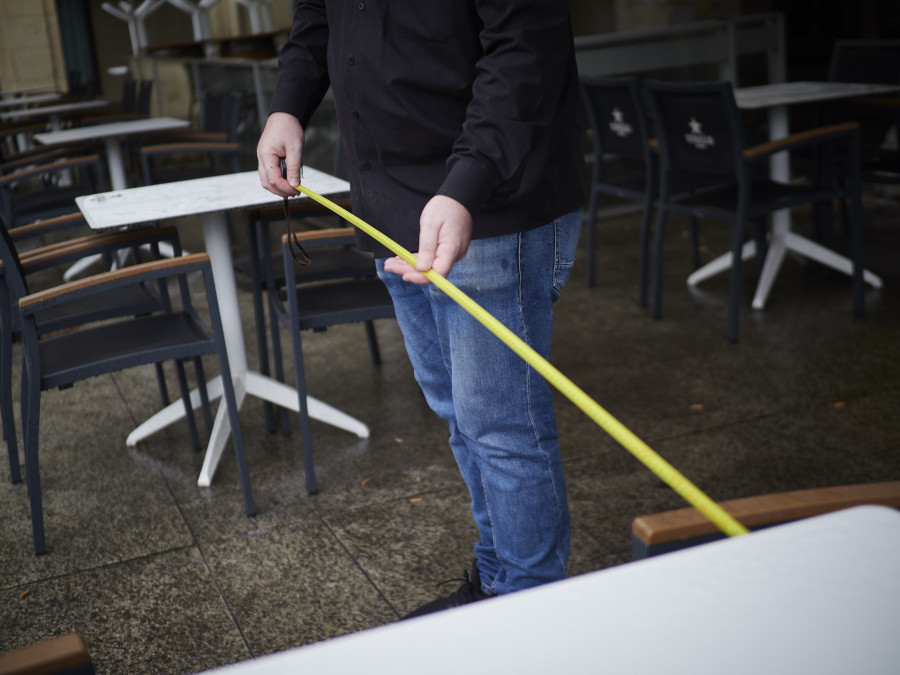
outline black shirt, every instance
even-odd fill
[[[582,206],[584,161],[577,111],[580,101],[571,29],[566,0],[297,0],[291,36],[279,55],[279,74],[270,112],[293,113],[305,128],[330,85],[333,90],[339,127],[346,152],[354,212],[409,250],[418,249],[419,216],[427,201],[436,194],[448,195],[463,204],[474,217],[473,239],[533,229]],[[382,256],[388,252],[363,235],[359,245]]]

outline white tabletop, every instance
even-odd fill
[[[50,105],[11,111],[0,113],[0,120],[14,119],[27,117],[48,116],[94,109],[108,106],[110,102],[103,100],[93,100],[89,101],[77,101],[66,103]]]
[[[849,98],[857,96],[879,95],[900,91],[900,85],[806,81],[779,83],[736,89],[734,93],[738,107],[744,109],[758,109],[776,106]]]
[[[408,673],[412,675],[468,673],[690,673],[698,675],[787,674],[845,675],[849,673],[897,674],[900,670],[900,512],[884,507],[867,506],[843,511],[600,571],[488,601],[377,628],[218,669],[222,675],[256,675],[264,673]]]
[[[190,126],[190,121],[169,117],[151,117],[147,118],[84,126],[33,135],[36,141],[43,144],[67,143],[88,140],[122,136],[147,132],[170,130]]]
[[[282,199],[261,187],[258,171],[240,173],[162,184],[153,185],[78,197],[76,201],[91,228],[102,230],[143,223],[281,203]],[[349,183],[343,180],[309,167],[304,167],[302,182],[316,192],[322,194],[337,194],[350,191]],[[306,199],[298,192],[298,197]]]

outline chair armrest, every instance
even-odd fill
[[[828,487],[762,495],[725,501],[719,505],[749,528],[795,520],[864,504],[878,504],[900,508],[900,481]],[[632,524],[632,534],[649,546],[718,533],[717,528],[711,521],[694,508],[687,508],[636,517]]]
[[[786,150],[854,134],[859,132],[859,124],[855,122],[846,122],[817,128],[791,134],[785,137],[747,148],[743,152],[744,159],[756,160]]]
[[[186,130],[167,133],[163,138],[163,142],[229,142],[228,135],[225,131],[205,131],[197,129],[186,129]]]
[[[23,316],[29,316],[44,309],[62,304],[70,300],[100,292],[109,287],[131,285],[144,281],[191,273],[209,267],[209,256],[205,253],[196,253],[190,255],[171,258],[166,258],[121,268],[60,285],[22,297],[19,301],[19,307]]]
[[[92,234],[52,244],[25,252],[19,256],[23,271],[27,274],[82,258],[97,253],[109,253],[123,249],[163,241],[177,241],[177,229],[173,227],[159,228],[151,227]]]
[[[17,241],[42,235],[59,230],[63,230],[82,225],[86,225],[86,221],[83,215],[79,210],[71,213],[62,215],[9,229],[8,231],[13,241]]]
[[[86,151],[84,144],[69,144],[58,146],[43,146],[41,152],[30,151],[14,155],[4,160],[1,168],[3,173],[14,172],[34,164],[44,164],[61,159],[84,155]]]
[[[171,143],[148,145],[141,148],[141,154],[153,154],[183,152],[206,152],[229,151],[239,151],[239,146],[237,143],[213,141],[211,142],[183,142]]]
[[[86,165],[95,165],[99,168],[101,166],[99,154],[92,154],[77,157],[54,161],[54,162],[33,166],[8,174],[0,176],[0,187],[28,178],[45,173],[58,171]]]
[[[304,231],[295,233],[296,240],[303,243],[327,240],[345,239],[354,237],[354,228],[350,227],[344,228],[334,228]],[[282,237],[282,244],[288,243],[290,235],[285,233]]]

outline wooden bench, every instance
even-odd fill
[[[0,655],[0,675],[91,675],[95,673],[90,655],[78,633],[70,633],[62,636],[14,650]]]
[[[748,528],[752,530],[865,504],[877,504],[900,508],[900,481],[829,487],[770,494],[721,502],[720,506]],[[636,560],[719,539],[725,536],[715,525],[693,507],[636,517],[632,525],[632,558]]]

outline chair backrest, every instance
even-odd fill
[[[133,78],[128,77],[123,82],[122,87],[122,91],[120,103],[121,110],[124,112],[134,112],[136,107],[137,93],[137,83]]]
[[[745,146],[744,134],[731,82],[677,83],[646,81],[643,86],[647,94],[659,147],[662,171],[671,172],[691,172],[739,176],[743,168],[741,154]]]
[[[0,215],[8,227],[15,227],[21,224],[71,211],[75,196],[105,191],[106,187],[103,163],[98,155],[80,155],[25,168],[0,176]]]
[[[591,129],[595,159],[607,154],[649,162],[650,156],[648,142],[648,121],[638,78],[631,77],[581,77],[580,81],[583,98]]]
[[[237,141],[240,113],[244,98],[243,92],[236,90],[225,90],[211,89],[203,93],[201,104],[201,126],[204,131],[225,132],[227,141],[232,142]]]
[[[150,111],[153,80],[142,80],[138,89],[136,97],[136,112],[142,115],[149,115]]]
[[[834,45],[828,75],[829,81],[881,84],[900,84],[900,40],[837,40]]]

